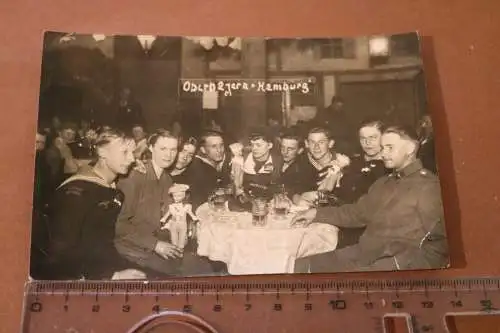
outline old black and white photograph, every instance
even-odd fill
[[[443,269],[449,267],[449,254],[431,114],[428,105],[419,34],[413,33],[325,38],[264,38],[229,36],[209,37],[89,34],[66,32],[45,32],[43,42],[37,130],[35,145],[30,277],[36,280],[161,280],[179,277],[272,274],[296,274]]]

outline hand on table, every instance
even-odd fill
[[[316,216],[317,210],[313,208],[308,210],[301,212],[294,216],[291,223],[292,227],[306,227],[310,225],[313,221]]]
[[[159,255],[165,259],[179,258],[182,257],[183,253],[181,249],[170,243],[162,241],[158,241],[155,247],[154,251]]]
[[[298,206],[313,207],[318,195],[316,191],[311,191],[309,192],[305,192],[301,195],[298,196],[294,198],[294,203]]]
[[[126,269],[124,270],[115,272],[112,277],[111,279],[114,280],[121,280],[140,279],[145,279],[147,278],[146,274],[141,271],[134,269]]]

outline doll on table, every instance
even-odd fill
[[[183,250],[186,245],[188,235],[187,214],[191,217],[193,221],[199,221],[198,217],[193,213],[191,204],[183,202],[186,197],[186,192],[189,188],[189,186],[184,184],[173,184],[169,191],[174,201],[173,203],[169,205],[167,213],[159,220],[163,225],[160,229],[168,229],[170,230],[172,244]],[[170,217],[171,219],[167,222]]]
[[[243,182],[243,166],[244,162],[243,151],[243,146],[241,143],[237,142],[230,145],[229,147],[231,151],[232,155],[231,164],[230,162],[231,168],[231,178],[235,187],[236,196],[242,192]]]

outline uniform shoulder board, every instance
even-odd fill
[[[433,172],[426,169],[421,169],[419,172],[420,176],[429,178],[433,178],[438,177]]]

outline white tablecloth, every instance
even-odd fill
[[[195,212],[200,219],[198,234],[198,255],[207,257],[212,260],[226,262],[229,273],[233,275],[262,274],[293,273],[296,258],[327,252],[335,250],[338,240],[338,228],[331,225],[314,223],[305,228],[289,227],[293,214],[289,215],[286,219],[276,219],[271,213],[268,217],[267,225],[263,227],[252,226],[252,214],[245,212],[235,212],[213,213],[205,203]]]

